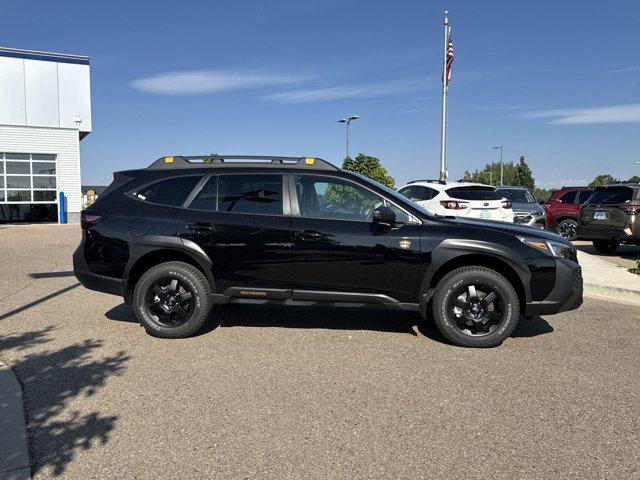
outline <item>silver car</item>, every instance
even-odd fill
[[[543,208],[538,202],[534,196],[527,188],[520,186],[500,186],[495,190],[508,200],[511,201],[514,214],[514,223],[533,227],[542,228],[546,228],[546,214]]]

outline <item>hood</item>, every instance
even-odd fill
[[[516,202],[511,204],[514,212],[525,212],[529,213],[542,212],[544,211],[543,207],[537,203],[522,203]]]
[[[539,228],[531,227],[510,223],[499,221],[475,219],[469,219],[455,218],[457,219],[450,219],[464,228],[475,228],[479,227],[514,235],[540,238],[541,240],[559,241],[564,243],[568,243],[564,238],[557,234]]]

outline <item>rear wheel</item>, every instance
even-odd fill
[[[436,286],[433,298],[433,313],[436,326],[445,337],[455,345],[467,347],[493,347],[501,344],[513,331],[517,324],[520,313],[518,296],[514,288],[508,280],[494,270],[482,267],[463,267],[448,273]]]
[[[619,246],[620,242],[612,240],[593,240],[593,244],[596,249],[597,250],[602,253],[609,254],[615,252]]]
[[[154,336],[165,338],[182,338],[190,336],[199,330],[207,319],[212,305],[209,282],[201,271],[191,265],[181,262],[167,262],[153,267],[144,273],[136,285],[134,292],[134,310],[137,317],[148,333]]]
[[[559,222],[556,229],[557,233],[568,240],[572,241],[577,238],[577,229],[578,225],[576,221],[572,219],[565,219]]]

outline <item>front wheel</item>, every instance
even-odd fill
[[[137,317],[148,333],[154,336],[164,338],[182,338],[190,336],[199,330],[207,319],[211,309],[212,303],[209,283],[203,273],[192,265],[181,262],[167,262],[155,266],[145,272],[135,286],[134,295],[134,310]]]
[[[507,279],[495,271],[484,267],[463,267],[448,273],[436,286],[433,298],[433,312],[435,324],[439,330],[449,341],[458,346],[484,348],[497,346],[510,336],[517,324],[520,313],[518,296],[514,288]]]
[[[616,251],[620,244],[620,242],[613,240],[593,240],[593,244],[596,249],[600,252],[606,254],[610,254]]]
[[[577,231],[578,225],[576,221],[572,219],[564,219],[558,223],[556,231],[560,235],[566,239],[572,241],[577,239]]]

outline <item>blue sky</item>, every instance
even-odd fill
[[[607,4],[593,1],[380,1],[376,0],[234,1],[26,1],[4,0],[0,5],[2,46],[87,55],[91,57],[93,133],[81,142],[83,183],[108,183],[114,170],[143,167],[164,154],[226,153],[308,155],[339,163],[344,155],[344,127],[336,121],[347,114],[361,115],[351,128],[351,152],[378,156],[399,185],[409,179],[438,176],[442,13],[449,9],[456,56],[449,93],[448,164],[451,179],[498,157],[492,146],[503,143],[505,160],[515,160],[524,153],[540,186],[585,183],[604,171],[624,179],[640,171],[640,118],[640,2],[629,0]]]

